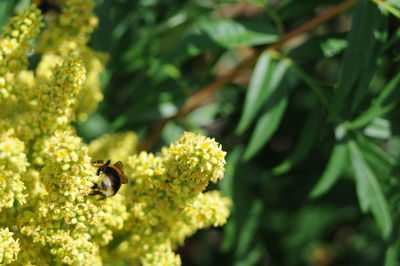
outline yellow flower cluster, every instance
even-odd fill
[[[24,150],[24,143],[15,138],[11,137],[4,136],[0,138],[0,210],[5,207],[9,208],[13,206],[16,199],[20,204],[24,204],[26,195],[24,193],[25,186],[22,180],[22,175],[26,174],[26,169],[28,165],[27,159]]]
[[[42,16],[35,5],[30,6],[11,19],[0,37],[0,264],[29,265],[51,265],[55,263],[63,263],[71,265],[99,265],[119,261],[133,265],[180,265],[180,257],[173,252],[186,238],[202,228],[224,225],[229,214],[228,206],[231,202],[216,191],[204,192],[210,182],[215,182],[224,176],[225,153],[214,139],[187,133],[157,155],[143,152],[136,155],[137,136],[131,132],[106,135],[87,145],[77,135],[71,123],[86,117],[102,97],[99,88],[99,75],[103,68],[104,56],[92,51],[87,45],[90,35],[98,20],[92,13],[93,3],[89,0],[60,0],[60,13]],[[99,185],[104,175],[97,175],[97,168],[92,165],[91,160],[101,160],[123,161],[130,184],[122,186],[118,193],[111,198],[100,200],[98,196],[90,195],[95,184]],[[29,56],[33,53],[40,53],[40,60],[35,70],[29,70]],[[39,36],[41,26],[47,27]],[[37,37],[37,47],[31,46]]]
[[[11,262],[16,260],[18,252],[20,251],[18,240],[14,240],[12,231],[11,233],[8,228],[3,229],[2,227],[0,230],[0,265],[7,264],[11,263]]]
[[[3,30],[0,43],[0,60],[2,63],[0,69],[0,76],[10,72],[20,71],[27,68],[27,63],[28,59],[26,54],[32,50],[32,48],[28,41],[35,37],[36,37],[40,29],[41,20],[40,11],[32,6],[17,16],[11,19],[7,26]]]
[[[42,54],[42,61],[37,70],[39,77],[48,78],[51,76],[51,69],[62,60],[63,55],[73,56],[81,59],[87,72],[87,79],[79,95],[80,100],[75,110],[78,120],[85,120],[88,114],[96,108],[98,102],[102,100],[102,95],[99,84],[99,77],[104,68],[104,64],[106,60],[106,55],[94,51],[87,46],[87,43],[90,39],[90,35],[98,23],[98,20],[92,11],[94,4],[92,0],[58,0],[62,12],[55,14],[50,13],[46,17],[48,22],[46,28],[41,35],[37,47],[37,52]]]
[[[126,187],[126,195],[128,203],[129,217],[123,231],[119,234],[130,237],[120,243],[112,253],[114,257],[128,259],[133,264],[138,261],[144,265],[179,265],[179,259],[173,251],[178,245],[183,243],[184,239],[200,229],[224,224],[229,214],[228,207],[230,203],[228,199],[221,197],[217,191],[202,193],[210,181],[215,182],[223,176],[225,152],[221,151],[221,146],[212,139],[186,132],[182,137],[168,147],[163,148],[159,156],[145,152],[129,157],[126,171],[134,185]]]
[[[32,238],[34,242],[38,242],[45,246],[51,246],[50,253],[55,256],[56,260],[68,264],[78,264],[95,265],[100,259],[98,252],[99,246],[107,244],[112,238],[112,231],[122,228],[124,221],[128,216],[123,201],[124,197],[120,195],[115,196],[112,201],[99,202],[96,198],[88,196],[94,183],[99,183],[98,177],[95,173],[96,169],[91,166],[86,145],[82,144],[81,139],[65,131],[57,132],[44,143],[44,148],[46,152],[45,165],[40,172],[41,180],[48,194],[42,199],[29,211],[25,211],[21,224],[21,233]]]
[[[4,117],[11,113],[15,113],[21,110],[16,110],[17,101],[24,99],[23,92],[18,85],[24,85],[15,83],[19,83],[19,77],[20,73],[24,73],[28,65],[28,54],[32,49],[30,42],[39,32],[41,24],[41,20],[40,11],[33,6],[32,6],[10,20],[9,24],[5,26],[1,36],[0,37],[0,114]]]

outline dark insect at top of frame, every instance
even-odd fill
[[[57,0],[34,0],[34,2],[40,10],[41,10],[42,14],[46,14],[50,12],[61,13],[61,5],[59,1]]]

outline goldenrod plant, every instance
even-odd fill
[[[112,265],[265,266],[326,266],[331,265],[400,266],[400,167],[400,67],[400,0],[327,0],[321,1],[269,0],[0,0],[0,264],[25,265]]]
[[[136,152],[137,138],[134,132],[108,134],[87,144],[78,136],[72,122],[83,121],[103,97],[99,85],[99,77],[104,68],[106,55],[92,50],[88,45],[91,33],[98,23],[98,18],[91,12],[95,4],[90,0],[59,0],[53,10],[45,11],[40,0],[25,8],[9,20],[0,37],[0,264],[25,265],[53,265],[59,263],[71,265],[98,265],[123,262],[129,265],[181,265],[181,259],[174,251],[199,229],[224,225],[229,215],[230,200],[222,196],[218,191],[206,190],[209,183],[214,183],[224,177],[225,153],[214,139],[186,132],[175,142],[158,153]],[[101,184],[103,173],[93,164],[94,160],[122,161],[129,182],[121,188],[115,196],[103,198],[93,194],[93,188]],[[34,56],[40,59],[36,64],[31,63]]]

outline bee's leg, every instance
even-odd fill
[[[105,167],[104,168],[104,164],[103,166],[99,167],[96,172],[97,175],[100,175],[101,172],[103,172]]]
[[[104,167],[108,164],[105,164],[103,160],[94,160],[96,161],[92,161],[91,164],[92,166],[97,167],[98,167],[96,174],[99,175],[100,175],[100,174],[104,169]]]
[[[101,200],[105,200],[107,197],[105,194],[101,193],[102,197],[98,199]]]
[[[100,166],[97,171],[96,174],[98,175],[102,174],[100,173],[105,171],[103,170],[107,168],[106,167],[112,162],[109,160],[107,160],[107,162]],[[99,162],[103,163],[102,159],[101,161],[97,161],[95,162]]]
[[[104,200],[108,197],[101,191],[99,190],[95,190],[90,193],[88,194],[91,195],[100,195],[102,196],[98,199],[100,200]]]
[[[104,160],[94,160],[96,161],[91,161],[91,164],[96,167],[100,167],[100,166],[104,165]]]
[[[90,188],[94,189],[98,189],[98,184],[96,183]]]
[[[102,192],[98,190],[95,190],[90,193],[88,194],[91,195],[103,195],[104,196]]]

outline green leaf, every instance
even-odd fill
[[[186,116],[185,121],[190,123],[194,125],[203,127],[209,125],[214,122],[215,122],[215,118],[218,113],[220,109],[220,104],[218,103],[212,103],[214,104],[210,104],[202,106],[194,110]]]
[[[397,73],[395,77],[384,87],[382,91],[379,95],[376,101],[375,105],[382,106],[383,106],[394,101],[398,102],[397,101],[397,99],[400,95],[400,85],[399,87],[400,79],[400,73],[398,70]]]
[[[226,162],[225,172],[223,180],[220,183],[221,190],[225,196],[230,197],[234,196],[233,195],[234,177],[236,168],[238,165],[241,155],[243,151],[243,147],[239,145],[238,145],[231,151],[228,154]]]
[[[321,114],[317,108],[313,108],[310,113],[300,135],[299,139],[291,154],[281,163],[272,170],[273,175],[280,175],[285,173],[288,171],[305,157],[313,146],[319,134],[321,126]]]
[[[179,41],[168,51],[164,57],[164,61],[173,61],[177,62],[184,59],[188,57],[196,56],[208,50],[214,50],[219,47],[217,43],[211,39],[208,35],[200,33],[192,33],[187,36],[180,41]]]
[[[263,207],[263,203],[259,198],[253,201],[245,223],[241,228],[238,239],[239,239],[235,253],[235,258],[240,258],[244,256],[249,249],[254,238],[256,234],[257,229],[260,223],[260,217],[262,213]]]
[[[392,219],[387,202],[377,178],[365,160],[363,155],[357,144],[352,139],[348,143],[351,161],[355,177],[357,193],[361,209],[364,213],[370,211],[371,211],[375,219],[383,237],[387,238],[390,234],[392,230]]]
[[[179,137],[184,131],[184,130],[180,124],[175,122],[176,121],[169,121],[165,126],[163,131],[162,134],[162,138],[165,143],[171,143],[177,140]]]
[[[399,241],[395,241],[395,242],[390,244],[386,251],[385,257],[385,261],[384,266],[397,266],[399,265],[398,260],[398,255]]]
[[[400,28],[397,28],[397,30],[389,36],[389,38],[384,45],[383,49],[386,50],[394,46],[398,45],[398,43],[400,39]]]
[[[227,252],[233,248],[236,243],[236,235],[238,221],[234,218],[232,218],[228,220],[228,222],[224,225],[223,229],[224,235],[223,243],[222,241],[220,249],[222,252]]]
[[[400,2],[397,0],[390,0],[384,1],[374,0],[374,2],[376,2],[381,9],[393,15],[399,19],[400,19]]]
[[[14,1],[0,1],[0,33],[2,33],[3,29],[3,27],[6,23],[7,22],[12,10],[13,6],[16,5],[12,2]]]
[[[354,98],[352,104],[353,110],[360,103],[366,92],[373,73],[374,73],[378,52],[375,33],[378,29],[381,22],[382,16],[376,6],[369,0],[359,0],[354,13],[351,29],[348,36],[348,46],[345,52],[342,65],[338,87],[335,96],[336,109],[340,110],[355,85],[358,80],[360,85],[356,89]]]
[[[370,107],[363,113],[355,119],[349,123],[348,127],[351,129],[354,129],[362,127],[366,125],[376,118],[385,115],[396,107],[398,103],[398,98],[400,95],[400,85],[399,87],[400,79],[400,72],[398,72],[396,76],[384,87],[382,91],[372,103]]]
[[[380,177],[380,180],[390,180],[392,177],[392,170],[396,164],[396,159],[389,154],[384,151],[379,145],[370,139],[361,134],[357,134],[356,137],[357,143],[363,152],[365,158],[368,164],[371,166],[374,173]]]
[[[219,5],[226,4],[238,4],[244,2],[243,0],[219,0],[218,3]],[[246,0],[245,2],[251,3],[257,5],[261,7],[265,7],[267,5],[266,1],[262,0]]]
[[[328,38],[328,39],[321,43],[321,48],[323,52],[324,55],[329,58],[330,57],[332,57],[338,54],[342,51],[347,47],[347,41],[342,39],[332,38]]]
[[[397,103],[393,102],[385,106],[383,106],[373,105],[358,117],[348,124],[348,129],[355,129],[366,126],[369,123],[374,119],[375,119],[388,113],[393,110],[396,107]]]
[[[388,139],[391,135],[391,128],[390,121],[387,120],[382,118],[375,118],[363,131],[366,136],[368,136],[380,139]]]
[[[270,139],[277,130],[282,118],[288,103],[288,97],[286,88],[283,86],[279,86],[279,88],[275,91],[274,95],[271,96],[266,105],[266,109],[263,115],[259,118],[257,122],[254,130],[251,136],[243,157],[244,161],[251,159]]]
[[[237,127],[236,132],[240,134],[244,132],[249,126],[262,106],[272,95],[278,87],[288,68],[287,62],[283,60],[278,61],[272,58],[271,52],[265,51],[260,57],[256,65],[251,78],[249,87],[244,104],[244,109],[241,118]]]
[[[314,187],[310,193],[310,198],[316,198],[324,194],[332,188],[332,187],[337,181],[343,173],[348,167],[348,153],[347,146],[345,142],[338,142],[334,147],[331,154],[329,161],[325,170],[318,182]]]
[[[371,14],[371,19],[375,18],[375,24],[371,30],[369,46],[365,47],[360,50],[368,49],[363,54],[366,58],[360,71],[360,76],[358,80],[357,86],[355,89],[352,101],[352,112],[356,111],[367,94],[371,81],[375,74],[379,56],[383,48],[383,42],[387,37],[387,28],[386,21],[381,13],[377,9],[373,17]]]
[[[244,258],[237,260],[235,260],[234,266],[241,266],[256,265],[259,260],[263,254],[265,250],[264,244],[260,242],[258,242],[249,252]]]
[[[204,20],[200,23],[200,28],[210,36],[210,38],[223,47],[230,49],[240,46],[249,46],[267,44],[272,43],[278,41],[278,35],[274,32],[272,28],[267,27],[266,28],[264,24],[262,28],[256,24],[251,24],[241,23],[237,21],[226,19],[210,20],[209,18]]]

